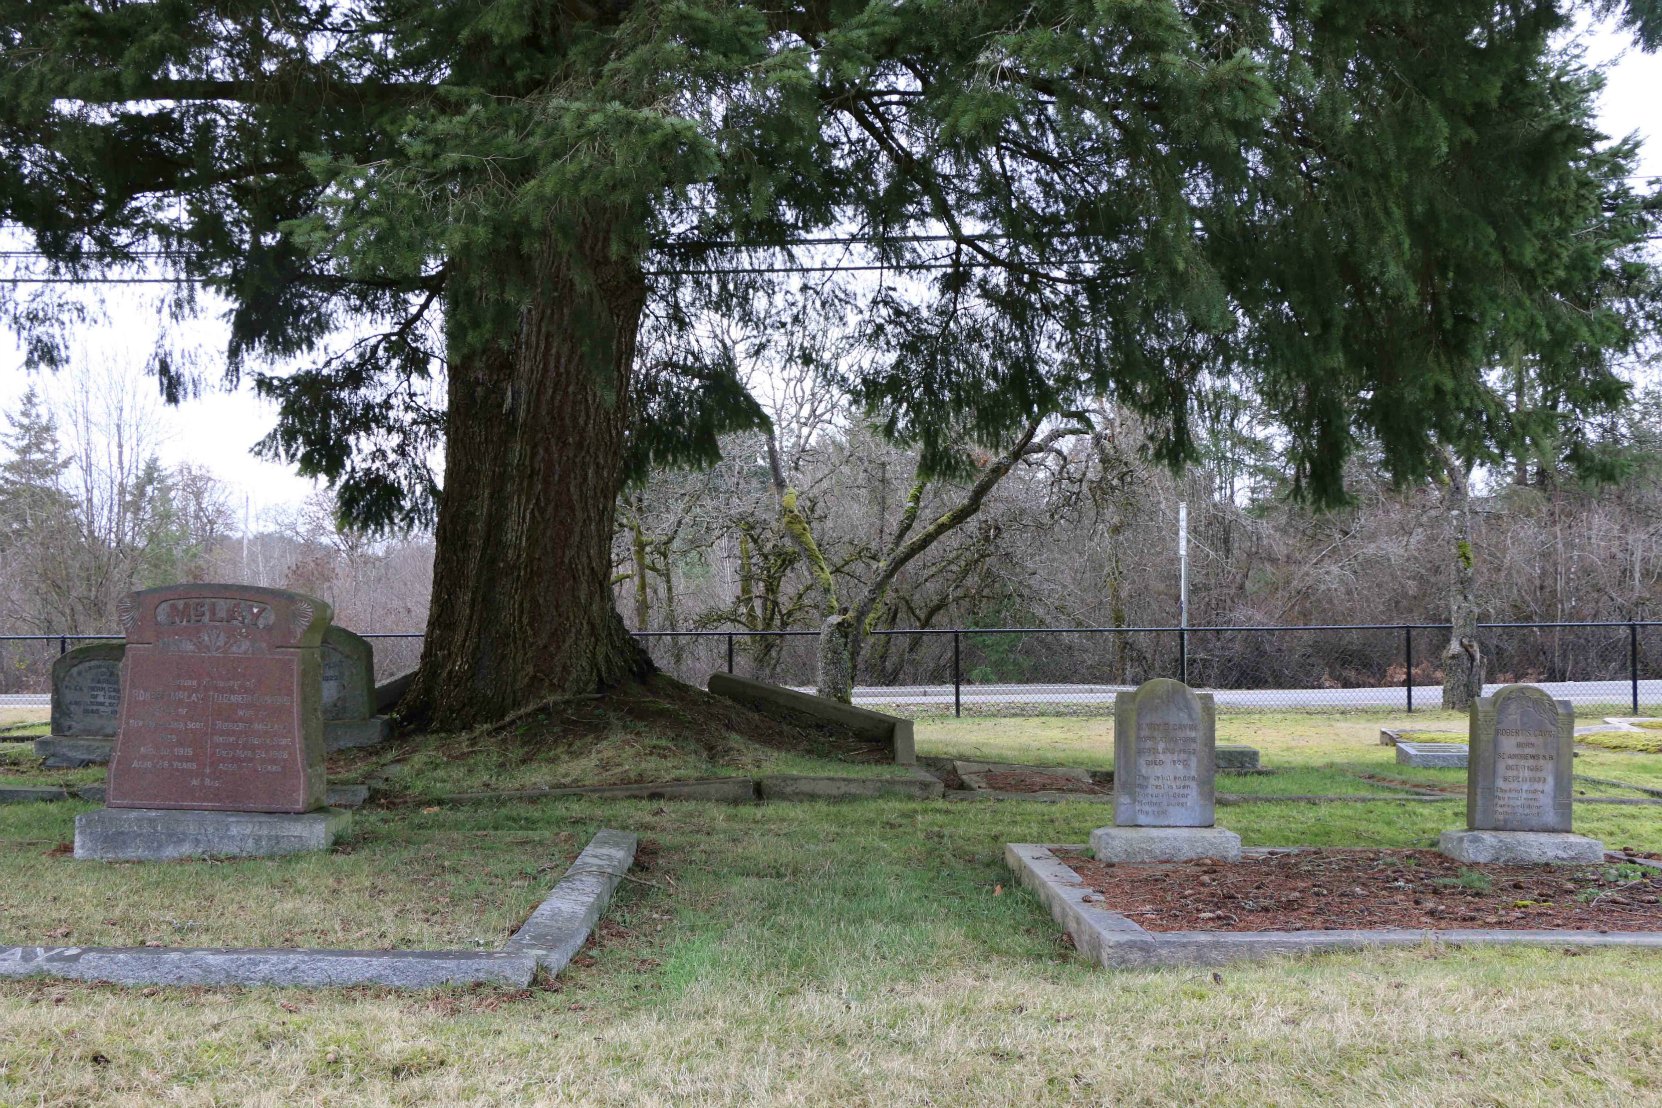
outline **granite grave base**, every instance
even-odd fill
[[[43,759],[45,768],[65,769],[108,764],[113,754],[115,744],[113,739],[67,737],[55,735],[34,739],[33,754]]]
[[[1124,863],[1169,862],[1206,858],[1235,862],[1241,855],[1241,840],[1238,834],[1220,827],[1103,826],[1092,831],[1090,842],[1093,855],[1098,861]]]
[[[1260,754],[1259,749],[1244,745],[1215,745],[1215,769],[1219,771],[1252,771],[1260,769]]]
[[[1585,864],[1603,862],[1605,852],[1603,842],[1571,833],[1476,830],[1443,831],[1439,841],[1440,852],[1461,862],[1476,864],[1485,863],[1530,865],[1537,864]]]
[[[1440,743],[1399,740],[1396,744],[1396,764],[1422,768],[1468,768],[1469,746],[1465,743]]]
[[[383,715],[362,719],[324,720],[324,749],[331,753],[342,750],[373,746],[385,741],[391,736],[390,720]]]
[[[352,813],[332,807],[305,813],[253,813],[221,811],[107,808],[77,816],[73,855],[78,859],[110,861],[164,861],[190,858],[268,856],[326,850],[351,827]]]

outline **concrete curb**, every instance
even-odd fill
[[[47,786],[43,787],[0,787],[0,803],[49,802],[74,798],[102,804],[106,797],[106,788],[102,785],[86,785],[74,787]],[[369,787],[361,784],[328,785],[325,807],[354,809],[361,807],[368,799]]]
[[[524,988],[536,973],[536,957],[522,952],[423,951],[353,951],[310,949],[0,947],[0,977],[48,976],[129,985],[218,985],[328,987],[379,985],[407,988],[482,983]]]
[[[749,777],[734,777],[675,782],[663,782],[607,786],[585,786],[501,791],[487,791],[442,795],[432,799],[440,803],[549,798],[567,796],[608,797],[630,799],[680,799],[738,803],[750,803],[756,800],[756,782]]]
[[[782,775],[764,777],[757,780],[758,793],[763,800],[768,802],[830,799],[863,799],[896,796],[915,799],[940,799],[944,793],[943,783],[925,770],[914,770],[913,775],[905,778],[855,778]]]
[[[1514,945],[1587,948],[1614,947],[1662,950],[1662,932],[1598,932],[1555,930],[1369,930],[1253,932],[1149,932],[1123,915],[1085,902],[1090,891],[1048,845],[1007,843],[1004,858],[1024,886],[1033,890],[1083,954],[1107,968],[1137,968],[1222,965],[1233,961],[1288,955],[1430,945]]]
[[[553,976],[566,966],[587,939],[593,927],[632,864],[638,845],[638,837],[632,833],[606,829],[598,832],[548,896],[503,947],[506,952],[531,954],[541,968]]]
[[[517,988],[528,987],[540,967],[551,975],[559,972],[582,945],[635,857],[637,836],[610,829],[598,831],[555,887],[500,951],[186,948],[107,948],[22,946],[0,947],[0,978],[43,976],[131,985],[160,985],[340,987],[362,985],[419,988],[467,984],[486,984]]]

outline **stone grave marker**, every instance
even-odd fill
[[[1556,701],[1534,686],[1513,684],[1472,702],[1469,716],[1467,830],[1444,832],[1439,845],[1443,852],[1462,861],[1504,863],[1577,863],[1602,861],[1603,844],[1571,833],[1574,724],[1573,708],[1567,701]]]
[[[1118,693],[1115,707],[1114,826],[1096,829],[1090,839],[1098,860],[1132,862],[1171,861],[1207,856],[1231,861],[1240,857],[1240,837],[1214,825],[1215,751],[1215,710],[1211,694],[1198,694],[1180,681],[1161,678],[1148,681],[1135,691]]]
[[[329,751],[373,745],[390,737],[390,724],[386,717],[376,714],[373,647],[368,640],[343,628],[331,624],[325,632],[321,645],[321,679],[325,748]]]
[[[331,614],[327,603],[294,593],[241,585],[178,585],[132,594],[120,606],[127,635],[118,735],[106,792],[106,809],[77,818],[76,856],[100,858],[162,858],[214,854],[258,854],[324,847],[349,819],[346,813],[322,808],[325,798],[320,644]]]
[[[124,647],[119,641],[88,643],[67,651],[54,661],[51,674],[51,735],[35,740],[34,751],[50,768],[71,768],[107,762],[111,754],[118,725],[121,683],[120,670]]]

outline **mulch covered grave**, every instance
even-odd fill
[[[1057,852],[1094,892],[1088,902],[1124,915],[1148,931],[1273,931],[1485,928],[1614,931],[1662,931],[1662,871],[1628,863],[1575,866],[1465,865],[1431,850],[1316,849],[1247,856],[1235,864],[1207,861],[1138,865],[1094,862],[1080,852]]]

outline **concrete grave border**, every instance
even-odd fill
[[[412,988],[481,983],[522,989],[531,983],[539,968],[552,975],[563,969],[584,943],[634,859],[639,840],[633,833],[608,829],[598,831],[541,904],[499,951],[186,948],[115,948],[23,946],[0,947],[0,978],[53,977],[131,985],[221,985],[327,987],[370,985]]]
[[[1091,893],[1074,871],[1045,844],[1006,843],[1005,860],[1023,885],[1032,890],[1087,957],[1108,968],[1138,968],[1221,965],[1240,960],[1335,951],[1357,951],[1390,947],[1494,945],[1569,947],[1620,947],[1662,950],[1662,932],[1617,932],[1489,929],[1427,930],[1416,929],[1254,932],[1149,932],[1127,917],[1084,900]],[[1248,848],[1243,856],[1263,856],[1276,851]]]

